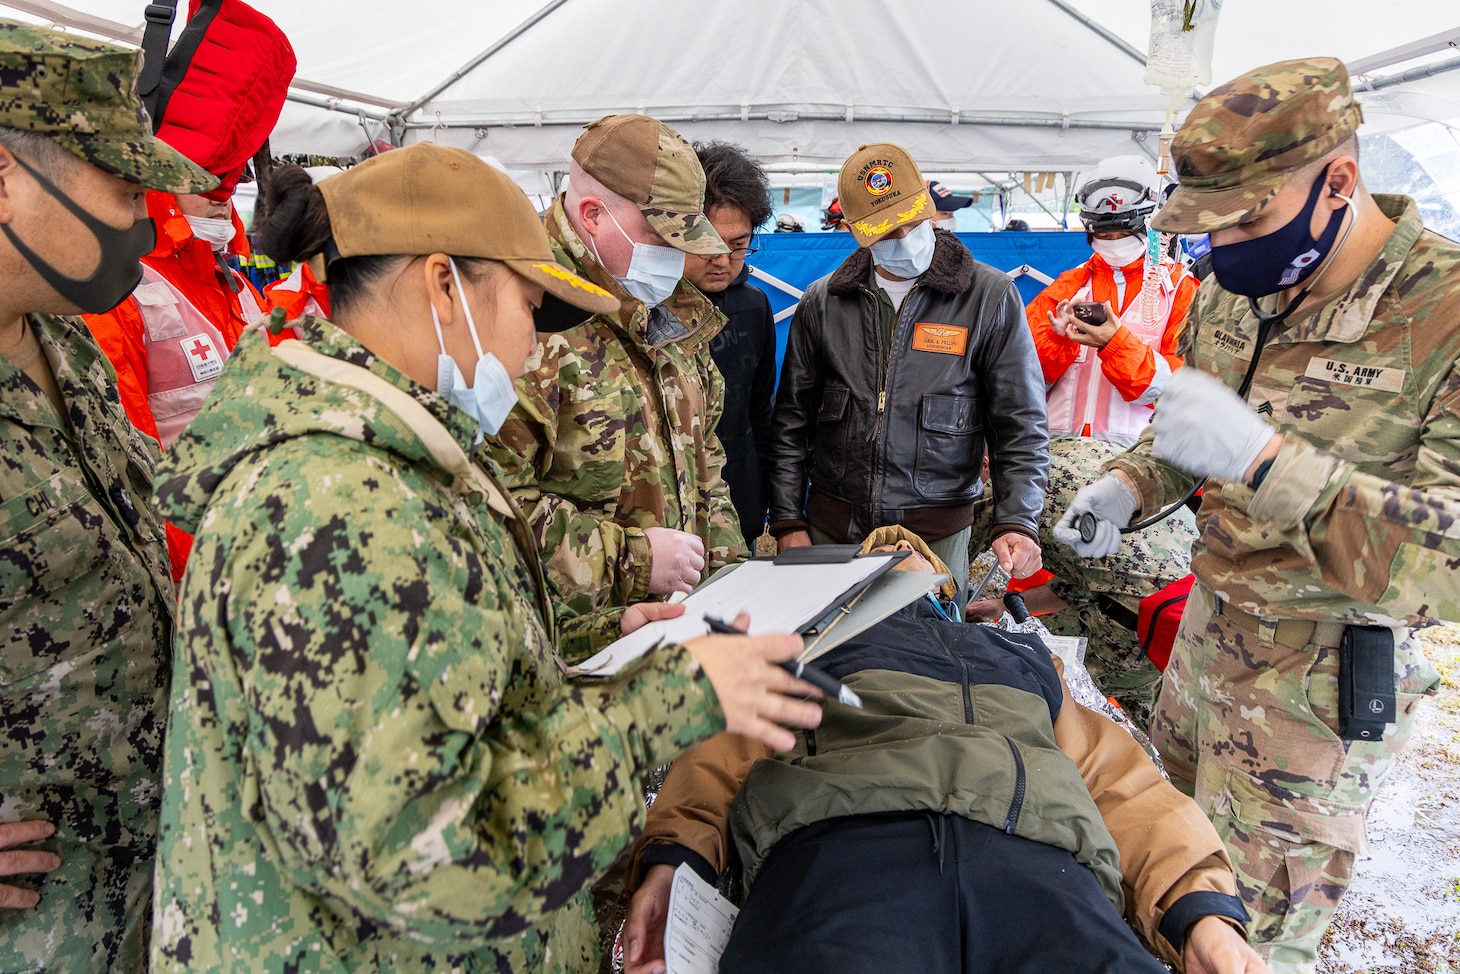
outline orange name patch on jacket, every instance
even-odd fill
[[[939,323],[919,322],[914,325],[912,344],[914,350],[956,355],[965,355],[968,339],[968,327]]]

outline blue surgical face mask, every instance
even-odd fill
[[[936,239],[931,221],[923,221],[901,238],[879,240],[870,245],[872,256],[876,264],[888,273],[907,279],[919,277],[929,268],[935,247]]]
[[[631,262],[625,276],[615,278],[627,292],[651,309],[667,300],[683,276],[684,254],[673,247],[648,245],[631,241],[606,206],[601,208],[624,239],[632,244]],[[599,264],[604,264],[590,235],[590,245]]]
[[[1344,209],[1334,211],[1320,238],[1316,240],[1311,235],[1311,220],[1326,183],[1326,167],[1314,184],[1304,208],[1289,222],[1264,236],[1234,243],[1211,247],[1212,271],[1219,284],[1228,292],[1255,298],[1277,293],[1298,285],[1311,275],[1333,248],[1345,215]]]
[[[441,350],[438,359],[438,394],[470,415],[479,424],[478,441],[483,433],[495,435],[517,401],[512,378],[501,363],[492,353],[483,351],[476,327],[453,259],[451,269],[472,339],[478,355],[472,386],[467,386],[464,376],[454,358],[446,352],[438,313],[431,303],[431,312]]]

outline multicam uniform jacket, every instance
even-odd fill
[[[724,325],[724,316],[696,289],[682,281],[666,304],[689,334],[652,344],[647,337],[649,311],[608,276],[570,226],[559,197],[545,219],[558,261],[624,299],[618,316],[597,316],[569,331],[544,337],[518,386],[519,403],[499,432],[493,456],[507,472],[509,487],[533,524],[549,575],[575,610],[628,604],[646,597],[651,567],[650,549],[642,529],[661,526],[697,534],[705,544],[709,572],[742,557],[743,538],[722,472],[726,456],[714,432],[723,406],[723,379],[710,358],[709,343]]]
[[[1235,483],[1207,483],[1198,520],[1202,535],[1194,550],[1191,568],[1201,582],[1242,611],[1258,615],[1373,625],[1415,625],[1433,619],[1460,620],[1460,519],[1460,248],[1424,230],[1416,204],[1407,197],[1374,196],[1396,226],[1380,254],[1348,291],[1278,327],[1263,352],[1247,401],[1289,437],[1257,492]],[[1244,299],[1215,286],[1204,286],[1197,295],[1187,367],[1196,366],[1237,388],[1254,351],[1258,323]],[[1105,464],[1127,470],[1140,488],[1143,512],[1154,512],[1181,495],[1191,478],[1148,457],[1152,435],[1148,428],[1132,452]]]
[[[114,371],[79,321],[31,315],[29,322],[49,363],[68,412],[64,418],[25,373],[0,357],[0,574],[0,821],[48,820],[58,831],[39,847],[59,854],[62,866],[47,875],[6,880],[41,893],[36,909],[0,911],[0,971],[140,971],[145,962],[172,628],[173,596],[162,524],[150,504],[155,445],[133,429],[119,403]]]
[[[158,492],[166,516],[197,535],[180,602],[172,733],[168,741],[152,963],[154,970],[377,971],[575,971],[596,969],[596,938],[585,890],[625,847],[643,820],[642,783],[646,772],[724,725],[708,683],[682,646],[659,650],[609,683],[566,680],[554,649],[558,627],[529,529],[499,484],[500,473],[480,450],[466,463],[476,428],[464,413],[409,380],[327,321],[298,322],[305,340],[270,349],[259,333],[246,333],[207,404],[167,456]],[[563,620],[563,638],[582,651],[605,638],[617,612]]]

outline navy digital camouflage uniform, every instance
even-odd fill
[[[0,355],[0,575],[0,698],[5,724],[0,740],[0,821],[52,821],[57,833],[37,847],[60,855],[62,866],[52,873],[6,881],[40,891],[36,909],[0,911],[0,971],[138,971],[145,961],[174,598],[161,523],[149,504],[155,447],[131,426],[119,405],[113,369],[78,321],[33,315],[29,319],[68,410],[63,416],[29,377]]]
[[[1197,537],[1192,513],[1183,506],[1158,524],[1126,536],[1119,551],[1102,559],[1083,559],[1053,537],[1052,531],[1076,491],[1100,476],[1101,464],[1123,452],[1119,444],[1084,437],[1052,439],[1050,443],[1049,484],[1040,523],[1040,539],[1045,568],[1055,576],[1047,585],[1068,607],[1040,617],[1052,634],[1087,637],[1085,665],[1103,692],[1116,699],[1138,727],[1148,727],[1161,685],[1161,674],[1146,656],[1136,631],[1115,617],[1103,599],[1109,599],[1135,617],[1141,599],[1190,573],[1191,546]],[[987,577],[980,599],[999,598],[1007,588],[1008,578],[989,550],[993,505],[983,503],[969,544],[972,563],[970,585],[975,588]]]
[[[500,485],[500,471],[481,448],[465,463],[477,428],[466,414],[410,380],[322,318],[295,323],[305,338],[271,349],[259,333],[245,334],[203,410],[165,457],[158,486],[163,511],[197,538],[181,595],[172,705],[176,716],[167,749],[152,965],[154,971],[584,971],[596,968],[599,948],[586,890],[623,850],[644,819],[643,784],[649,770],[724,726],[712,688],[683,646],[662,647],[609,682],[566,679],[556,646],[571,660],[614,634],[620,610],[558,621],[529,526]]]
[[[63,972],[138,971],[145,965],[174,602],[162,525],[151,503],[155,446],[132,427],[119,404],[115,372],[80,322],[32,313],[25,324],[56,384],[64,412],[7,355],[0,355],[0,707],[0,822],[49,820],[57,832],[36,847],[58,854],[62,864],[53,872],[5,880],[40,893],[34,909],[0,911],[0,970]],[[212,189],[217,180],[156,139],[135,89],[140,52],[40,27],[0,19],[0,129],[47,138],[85,163],[148,188],[187,194]]]

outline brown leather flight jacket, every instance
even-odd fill
[[[884,322],[883,296],[872,282],[872,253],[863,247],[804,293],[790,330],[769,444],[772,533],[778,536],[812,525],[841,540],[857,542],[874,527],[899,523],[931,541],[950,536],[972,523],[985,450],[989,451],[996,501],[994,537],[1014,530],[1037,541],[1048,463],[1044,381],[1018,293],[1005,274],[977,261],[955,236],[939,229],[932,262],[903,301],[892,322]]]

